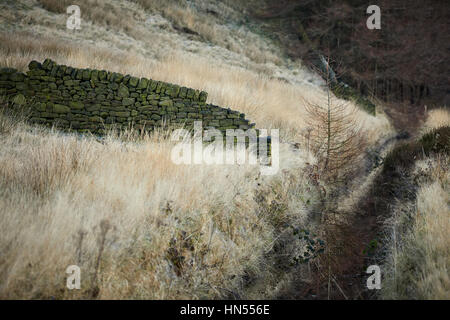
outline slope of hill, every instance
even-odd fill
[[[417,140],[406,145],[402,145],[393,150],[390,156],[390,168],[401,183],[393,181],[393,185],[397,190],[396,198],[385,222],[384,256],[381,260],[385,271],[385,280],[380,297],[384,299],[421,299],[444,300],[450,298],[450,282],[448,270],[448,265],[450,261],[450,238],[448,234],[450,217],[449,166],[450,142],[450,112],[444,108],[430,111]]]
[[[0,212],[2,216],[0,243],[2,255],[0,259],[0,296],[6,298],[148,298],[154,299],[205,298],[273,298],[290,289],[294,274],[303,274],[308,283],[308,266],[293,264],[307,246],[294,229],[320,233],[319,223],[310,219],[311,213],[321,208],[326,195],[335,187],[318,176],[315,156],[309,147],[308,105],[326,105],[328,97],[321,78],[304,68],[300,60],[292,61],[245,15],[245,6],[239,3],[200,0],[183,3],[176,1],[110,1],[80,0],[82,30],[67,30],[65,9],[70,2],[51,0],[10,0],[0,3],[0,66],[25,70],[30,60],[54,59],[57,63],[78,67],[102,69],[179,84],[209,92],[208,102],[244,112],[259,128],[280,129],[280,169],[277,175],[265,177],[253,166],[200,166],[176,165],[169,159],[173,144],[162,131],[142,138],[133,132],[123,132],[119,137],[111,133],[101,141],[91,136],[68,135],[25,124],[5,100],[0,118]],[[352,115],[358,122],[369,151],[396,134],[382,111],[375,117],[356,109]],[[83,269],[82,290],[70,291],[65,289],[66,267],[74,263]],[[353,110],[354,103],[335,99],[346,110]]]
[[[269,128],[275,123],[295,129],[298,123],[304,123],[304,114],[298,111],[299,101],[322,102],[326,97],[317,85],[323,82],[319,77],[302,67],[301,61],[291,61],[267,38],[250,30],[243,15],[232,7],[212,1],[194,1],[187,7],[181,7],[178,2],[161,3],[150,1],[146,11],[141,5],[128,1],[80,1],[82,24],[82,30],[68,30],[66,26],[67,14],[58,12],[64,11],[60,1],[8,1],[1,4],[1,17],[4,22],[1,26],[2,65],[25,70],[30,60],[42,61],[48,57],[59,63],[77,67],[103,69],[170,82],[209,92],[209,102],[226,107],[236,108],[245,113],[261,127]],[[198,35],[183,31],[182,27],[195,31]],[[211,11],[220,13],[217,17]],[[277,112],[281,107],[284,112]]]

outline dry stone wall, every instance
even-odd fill
[[[204,127],[214,127],[222,131],[229,129],[247,129],[253,127],[243,113],[206,103],[207,97],[206,92],[145,78],[140,78],[102,70],[80,69],[58,64],[47,58],[42,64],[36,61],[31,61],[27,72],[23,73],[11,68],[0,68],[0,94],[13,101],[13,105],[23,105],[29,108],[31,122],[51,126],[55,125],[62,129],[101,134],[112,128],[124,129],[132,127],[136,129],[149,131],[164,125],[192,129],[194,121],[201,120]]]

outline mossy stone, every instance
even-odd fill
[[[84,108],[84,104],[82,102],[76,101],[71,101],[70,100],[69,105],[71,109],[80,110]]]
[[[159,81],[158,80],[155,91],[156,93],[160,93],[161,91],[161,87],[162,89],[163,83]]]
[[[127,86],[121,83],[119,86],[118,91],[118,95],[123,98],[129,97],[129,91]]]
[[[94,122],[101,122],[104,120],[99,116],[92,116],[94,117],[90,117],[89,120],[89,121]]]
[[[148,79],[144,78],[141,78],[139,82],[138,89],[146,89],[149,83]]]
[[[12,102],[17,105],[25,105],[26,103],[26,99],[24,95],[22,94],[18,94],[13,98]]]
[[[190,89],[190,87],[187,91],[186,97],[190,99],[191,99],[193,98],[195,93],[194,89]]]
[[[148,87],[149,90],[150,88],[150,91],[155,91],[157,87],[158,83],[157,81],[151,80],[151,82]]]
[[[70,108],[67,106],[59,104],[54,104],[53,107],[53,112],[56,113],[66,113],[70,112]]]
[[[46,104],[42,102],[39,102],[35,104],[34,107],[37,111],[44,112],[45,112],[46,108]]]
[[[102,81],[106,80],[107,76],[107,72],[104,70],[103,70],[99,72],[98,76],[100,81]]]
[[[10,75],[10,79],[15,82],[20,82],[24,81],[25,77],[26,76],[22,73],[14,73]]]
[[[52,66],[52,62],[53,63],[50,59],[45,59],[42,65],[43,68],[47,70],[51,70]]]
[[[169,99],[165,100],[159,102],[159,106],[166,107],[173,107],[173,101]]]
[[[112,111],[111,114],[113,116],[121,118],[125,118],[130,116],[130,112],[126,111],[121,111],[123,112],[117,111]]]
[[[138,85],[139,81],[140,80],[136,77],[130,77],[129,81],[129,85],[132,87],[136,87]]]
[[[28,85],[26,83],[22,82],[17,82],[16,85],[16,89],[20,91],[23,91],[27,89],[28,87]]]
[[[199,101],[204,102],[206,102],[207,98],[207,92],[203,91],[201,91],[199,97]]]
[[[119,83],[123,81],[124,77],[122,74],[118,73],[117,73],[114,80],[116,83]]]
[[[34,60],[32,60],[29,64],[28,66],[29,70],[41,69],[42,66],[41,63],[38,62]]]
[[[134,104],[135,99],[133,98],[124,98],[122,101],[122,105],[125,106],[129,106]]]
[[[91,80],[94,81],[98,81],[99,79],[99,71],[97,70],[93,70],[91,73]]]

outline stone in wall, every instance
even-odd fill
[[[11,68],[0,68],[0,95],[5,95],[16,105],[28,105],[31,122],[48,126],[57,125],[60,129],[101,134],[112,128],[121,129],[134,128],[140,130],[151,131],[160,126],[193,128],[193,122],[201,120],[204,126],[214,127],[222,131],[229,129],[247,129],[255,126],[245,119],[245,115],[236,111],[205,103],[208,97],[206,92],[151,79],[134,77],[104,70],[81,69],[57,64],[48,58],[42,63],[33,60],[29,64],[29,71],[23,73]]]

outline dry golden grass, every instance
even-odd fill
[[[450,261],[450,237],[448,232],[450,228],[450,186],[449,159],[444,156],[417,162],[415,174],[420,178],[426,177],[421,184],[417,194],[416,204],[398,204],[394,210],[394,216],[390,224],[392,230],[390,234],[391,242],[387,261],[383,269],[385,273],[381,294],[382,299],[450,299],[450,279],[448,269]]]
[[[448,270],[450,261],[450,237],[448,232],[450,228],[450,158],[443,153],[416,162],[412,172],[413,179],[412,183],[417,184],[416,199],[414,203],[400,202],[393,207],[393,216],[387,221],[388,229],[388,255],[383,269],[386,274],[380,297],[384,299],[413,299],[446,300],[450,299],[450,278]],[[446,109],[442,108],[429,111],[425,122],[420,132],[425,135],[431,130],[450,125],[450,112]]]
[[[230,4],[200,0],[189,6],[181,5],[179,1],[164,2],[139,0],[132,3],[125,1],[110,2],[93,0],[80,0],[85,21],[81,33],[64,30],[66,15],[49,15],[47,11],[37,8],[35,2],[20,0],[31,7],[28,11],[19,10],[25,23],[21,24],[8,14],[12,10],[10,6],[1,7],[4,18],[20,31],[0,33],[0,65],[12,67],[25,71],[31,59],[42,61],[48,57],[59,63],[78,67],[103,69],[161,80],[204,90],[209,93],[209,102],[242,111],[261,128],[282,128],[282,138],[295,142],[302,142],[306,128],[305,120],[306,116],[305,107],[307,103],[322,104],[326,101],[326,94],[321,88],[306,81],[298,83],[298,79],[293,79],[295,84],[289,84],[273,76],[294,77],[272,63],[256,63],[252,60],[268,60],[263,58],[256,58],[247,62],[247,56],[273,53],[278,60],[283,58],[278,49],[268,48],[265,40],[242,26],[236,29],[231,24],[242,19],[242,8],[233,9]],[[207,51],[193,41],[186,43],[186,39],[161,29],[146,26],[147,13],[158,14],[190,28],[196,27],[211,30],[219,30],[214,46]],[[372,117],[361,111],[356,111],[355,116],[366,131],[371,144],[383,136],[391,135],[393,131],[385,116]],[[129,24],[128,28],[140,34],[136,37],[124,36],[120,25],[113,24],[105,29],[106,14],[111,12],[120,17],[123,22]],[[54,12],[61,12],[61,2],[52,0],[40,0],[44,7]],[[230,56],[225,46],[235,40],[238,56]],[[220,11],[220,16],[208,14],[208,10]],[[311,77],[298,69],[293,69],[300,72],[297,77]],[[145,52],[156,52],[156,59]],[[302,67],[298,61],[296,68]],[[242,63],[235,62],[242,59]],[[148,11],[143,11],[142,6]]]
[[[163,46],[162,41],[152,32],[146,32],[145,27],[147,19],[153,15],[161,16],[167,21],[162,27],[173,33],[184,33],[189,36],[193,34],[199,37],[201,41],[206,41],[218,46],[247,57],[257,63],[264,63],[268,62],[277,64],[281,63],[280,55],[281,51],[269,45],[266,40],[251,32],[247,27],[242,25],[238,28],[231,29],[228,24],[232,22],[240,23],[239,14],[229,5],[202,0],[197,0],[189,5],[183,1],[170,0],[166,1],[156,0],[116,1],[80,0],[76,3],[80,8],[83,20],[95,26],[102,26],[113,29],[117,32],[123,32],[132,37],[137,41],[143,41],[149,44],[156,41]],[[46,10],[61,15],[61,18],[66,18],[66,8],[73,3],[67,0],[39,0],[38,3]],[[217,15],[207,13],[216,11]],[[150,41],[144,40],[150,36]]]
[[[276,286],[275,265],[265,264],[264,258],[278,239],[284,226],[303,226],[307,212],[306,203],[314,204],[319,194],[303,173],[314,160],[303,148],[295,152],[283,143],[280,153],[281,169],[275,177],[260,177],[258,168],[248,166],[177,166],[170,161],[171,143],[157,135],[143,139],[110,136],[101,144],[93,137],[82,138],[31,127],[0,115],[0,211],[2,222],[0,229],[0,298],[148,298],[153,299],[246,297],[261,298],[261,293],[245,292],[243,274],[263,278],[265,297],[271,298],[271,285]],[[59,63],[76,67],[103,69],[175,83],[208,91],[208,102],[244,112],[260,128],[280,128],[282,141],[304,143],[306,124],[305,103],[322,104],[327,96],[320,87],[310,84],[291,84],[272,78],[282,72],[275,64],[281,60],[276,51],[267,50],[266,42],[244,28],[231,30],[218,18],[206,16],[195,6],[188,10],[181,10],[174,4],[160,7],[161,1],[111,2],[80,0],[82,6],[93,6],[83,33],[71,33],[57,26],[65,24],[65,15],[54,15],[36,7],[36,1],[20,0],[32,8],[28,11],[20,11],[22,26],[8,8],[1,7],[0,16],[18,29],[0,33],[0,65],[26,70],[29,61],[50,58]],[[147,10],[178,22],[216,45],[209,51],[195,47],[177,46],[183,40],[180,36],[167,33],[165,29],[146,32],[140,8],[151,2]],[[361,124],[370,146],[394,132],[385,116],[372,117],[358,110],[354,115]],[[65,290],[65,267],[77,263],[82,269],[82,290],[77,292]],[[62,10],[58,1],[42,0],[47,9],[58,13]],[[106,16],[101,13],[120,13],[120,22]],[[295,244],[283,233],[290,252],[295,250]],[[195,3],[203,10],[208,2],[200,0]],[[161,46],[163,50],[155,56],[147,55]],[[235,12],[231,9],[227,15],[232,18]],[[230,56],[227,47],[237,55]]]
[[[424,133],[430,130],[444,126],[450,126],[450,112],[448,109],[440,108],[438,109],[434,109],[428,112],[426,121],[421,130]]]
[[[179,52],[160,61],[150,60],[135,54],[128,54],[118,51],[99,49],[89,46],[80,46],[66,42],[56,41],[45,37],[38,39],[33,39],[29,34],[21,34],[16,37],[12,38],[5,34],[0,34],[0,40],[2,44],[0,51],[0,65],[26,70],[29,62],[34,59],[40,61],[48,57],[60,64],[70,65],[74,67],[104,69],[132,75],[170,82],[207,91],[209,102],[244,112],[259,128],[282,128],[282,138],[295,142],[301,142],[307,125],[305,121],[307,114],[305,107],[310,103],[323,105],[326,101],[326,93],[321,89],[311,85],[292,85],[242,68],[228,66],[212,60],[207,57],[201,58]],[[391,135],[393,131],[387,119],[383,114],[374,117],[357,109],[354,115],[365,131],[371,144],[383,137]],[[351,110],[355,109],[351,103],[346,103]],[[334,103],[345,103],[339,100]]]
[[[307,182],[291,174],[303,169],[306,156],[282,147],[282,171],[292,173],[260,178],[258,167],[251,166],[176,166],[170,159],[171,142],[157,136],[147,137],[143,140],[119,139],[109,135],[102,144],[93,137],[82,138],[18,124],[8,125],[8,118],[1,116],[2,129],[8,127],[8,132],[0,135],[0,213],[1,217],[0,244],[2,255],[0,262],[0,298],[145,298],[149,299],[222,298],[234,293],[245,297],[241,283],[244,272],[250,275],[269,273],[275,266],[265,266],[262,258],[273,243],[279,225],[302,225],[307,212],[298,205],[298,198],[314,198],[307,190]],[[80,265],[82,272],[82,290],[73,292],[65,289],[65,269],[72,264]],[[280,212],[268,209],[280,196],[288,207]],[[256,197],[264,190],[265,198]]]

